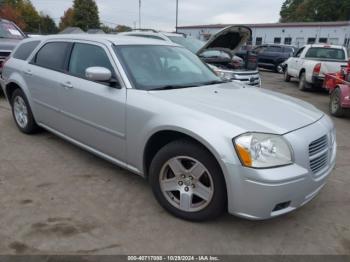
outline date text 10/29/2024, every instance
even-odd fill
[[[160,256],[156,255],[158,256],[128,256],[127,259],[129,261],[190,261],[188,262],[195,261],[220,261],[219,257],[215,256],[208,256],[204,255],[194,256]]]

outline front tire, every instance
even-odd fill
[[[226,207],[226,187],[223,174],[218,164],[213,156],[204,148],[200,145],[188,140],[177,140],[163,147],[156,155],[151,163],[149,180],[154,194],[160,205],[170,213],[177,217],[187,220],[194,221],[203,221],[215,219],[223,213]]]
[[[341,105],[341,90],[338,88],[337,88],[331,93],[329,107],[330,111],[333,116],[340,117],[344,116],[344,110]]]
[[[17,126],[20,131],[26,134],[31,134],[36,133],[39,129],[38,125],[36,123],[31,109],[27,99],[24,93],[21,89],[16,89],[13,93],[11,100],[12,111],[13,117]]]

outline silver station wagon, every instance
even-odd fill
[[[172,43],[158,40],[125,36],[95,35],[59,35],[25,40],[18,46],[4,66],[1,83],[5,94],[11,105],[15,122],[22,133],[31,134],[43,128],[107,160],[146,178],[149,182],[156,198],[162,207],[177,217],[194,221],[201,221],[215,218],[227,210],[231,214],[253,220],[266,219],[290,212],[302,206],[315,197],[323,187],[335,164],[336,142],[334,125],[329,117],[308,103],[284,95],[231,82],[224,82],[194,54],[184,48]]]

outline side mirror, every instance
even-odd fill
[[[102,67],[90,67],[85,70],[85,75],[88,80],[100,82],[108,82],[111,80],[112,76],[112,74],[110,70],[106,68]]]

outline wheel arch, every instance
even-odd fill
[[[298,76],[299,80],[300,78],[302,74],[302,73],[306,73],[306,69],[304,68],[302,68],[299,72]]]
[[[143,152],[143,165],[144,175],[146,178],[148,177],[149,169],[152,160],[158,151],[163,147],[173,141],[181,139],[186,139],[195,143],[199,145],[205,149],[215,160],[224,174],[220,161],[218,161],[218,155],[213,148],[212,148],[203,140],[196,138],[190,134],[186,132],[168,129],[164,129],[166,130],[161,130],[157,131],[150,136],[145,145]]]

